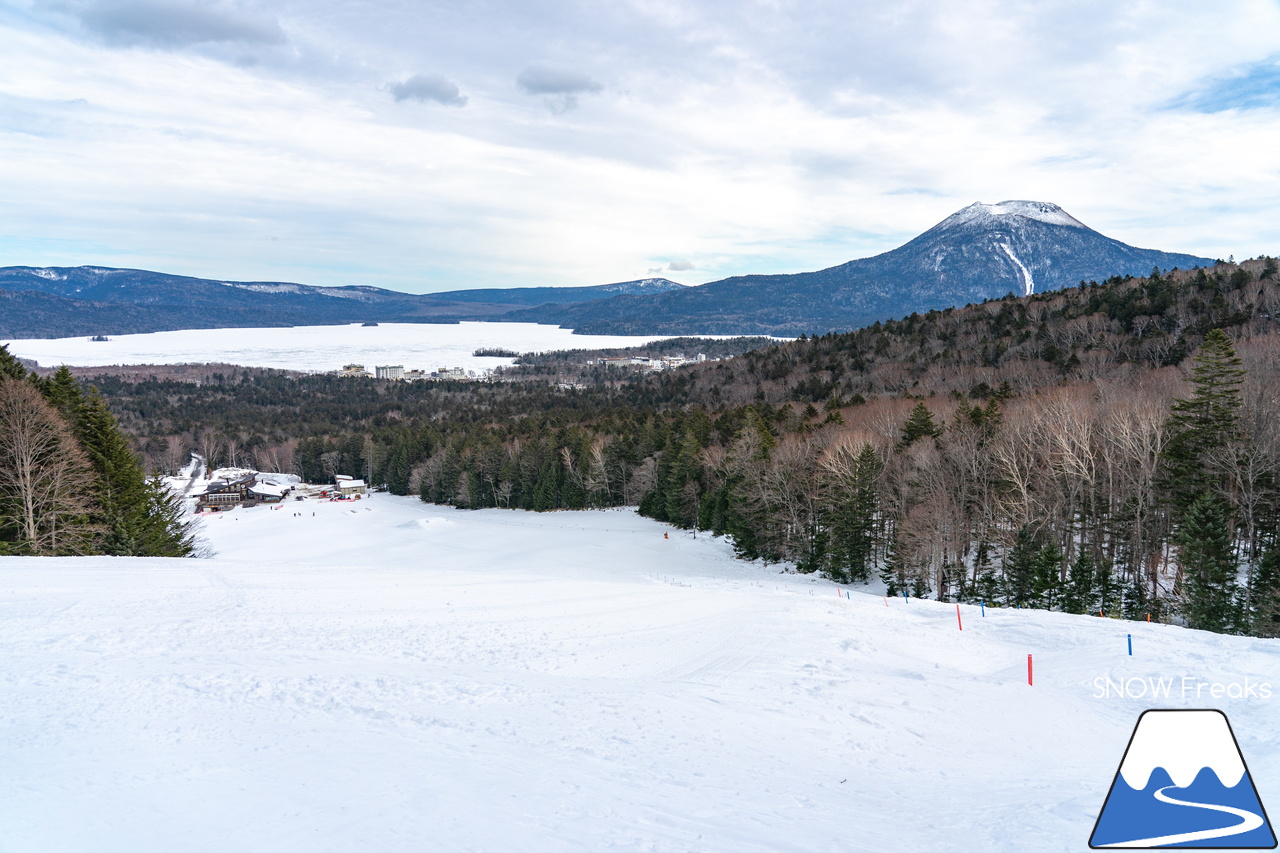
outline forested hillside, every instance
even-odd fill
[[[939,598],[1183,621],[1198,628],[1269,635],[1280,633],[1280,439],[1276,262],[1261,259],[1192,272],[1120,280],[938,312],[754,351],[730,360],[571,391],[541,382],[422,385],[247,373],[204,385],[96,380],[155,465],[173,467],[195,446],[215,461],[295,471],[312,480],[362,472],[395,491],[463,507],[553,508],[638,504],[642,513],[685,527],[731,534],[742,556],[788,561],[846,582],[882,576],[892,590]]]

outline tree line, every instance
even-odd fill
[[[197,547],[179,499],[156,481],[145,476],[141,461],[100,395],[94,390],[85,391],[65,367],[45,379],[32,374],[0,345],[0,554],[43,555],[109,554],[127,556],[190,556]]]

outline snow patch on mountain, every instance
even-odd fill
[[[1031,295],[1034,291],[1034,281],[1030,272],[1027,268],[1013,251],[1008,244],[1003,241],[997,244],[1019,270],[1024,289],[1024,295]]]
[[[685,285],[663,278],[656,277],[632,281],[613,283],[598,287],[601,292],[628,295],[657,294],[675,290],[686,289]]]
[[[606,285],[601,289],[607,292],[623,292],[654,291],[662,292],[684,286],[663,278],[649,278],[630,282]]]
[[[219,283],[227,286],[249,291],[261,293],[300,293],[310,289],[296,284],[276,283],[248,283],[223,281]]]
[[[329,297],[348,299],[364,302],[370,302],[375,301],[376,297],[373,293],[359,288],[351,287],[315,287],[310,289],[310,292]]]
[[[250,282],[220,281],[219,284],[229,287],[252,292],[271,294],[292,294],[315,295],[369,302],[375,301],[378,291],[357,287],[323,287],[281,282]]]

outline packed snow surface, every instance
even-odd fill
[[[859,593],[840,598],[833,584],[734,559],[725,541],[667,528],[628,511],[547,513],[455,510],[377,495],[357,502],[299,502],[227,512],[202,521],[213,559],[0,558],[0,850],[6,851],[769,851],[1083,851],[1140,712],[1149,707],[1221,708],[1228,714],[1264,803],[1280,810],[1280,745],[1274,700],[1259,698],[1258,683],[1280,686],[1278,644],[1149,624],[1021,610],[990,610],[952,605]],[[1144,685],[1165,678],[1178,680],[1168,697],[1153,700]],[[1198,683],[1241,686],[1214,699]],[[1102,694],[1104,680],[1126,685],[1124,696]],[[1027,685],[1027,654],[1034,654],[1034,686]]]
[[[668,336],[575,335],[569,330],[538,324],[469,322],[457,324],[406,324],[386,323],[375,326],[350,325],[271,328],[208,329],[111,336],[109,341],[91,341],[88,336],[54,339],[26,339],[7,342],[11,353],[49,367],[60,365],[95,366],[134,364],[224,363],[247,366],[308,371],[336,370],[349,363],[363,363],[371,372],[376,365],[401,364],[407,368],[430,370],[459,367],[476,372],[513,363],[513,359],[472,356],[480,348],[504,348],[518,353],[639,346]]]

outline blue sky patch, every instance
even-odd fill
[[[1205,113],[1215,113],[1233,109],[1243,110],[1274,107],[1280,103],[1280,61],[1272,60],[1246,67],[1240,75],[1210,81],[1205,88],[1188,93],[1174,102],[1173,108],[1186,108]]]

